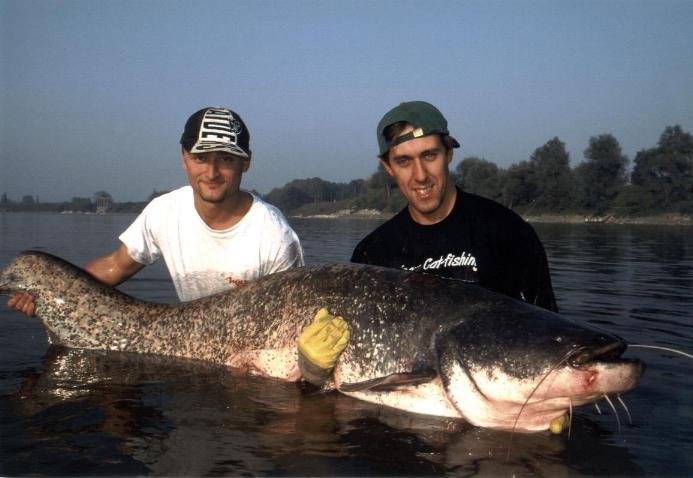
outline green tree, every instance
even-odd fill
[[[612,204],[612,208],[614,212],[622,216],[637,215],[646,212],[651,212],[657,210],[657,198],[651,192],[640,186],[630,184],[624,187],[615,198]]]
[[[536,188],[536,198],[534,206],[540,211],[561,211],[573,205],[574,187],[574,178],[569,164],[570,160],[569,154],[565,148],[565,144],[555,137],[534,151],[529,160],[532,170],[532,180]]]
[[[495,164],[484,159],[472,156],[464,158],[457,166],[453,176],[456,183],[462,190],[498,201],[502,197],[501,178],[501,174],[499,168]]]
[[[344,185],[344,190],[342,199],[350,199],[355,198],[366,193],[367,191],[367,184],[366,180],[362,179],[354,179],[356,180],[351,180],[348,184]]]
[[[305,192],[291,183],[289,183],[281,188],[275,188],[264,198],[270,203],[274,205],[283,211],[287,212],[296,209],[305,204],[312,202],[313,198]]]
[[[395,181],[385,170],[382,163],[378,163],[378,166],[376,170],[367,181],[367,188],[368,192],[383,193],[383,200],[389,200],[397,186]]]
[[[360,195],[365,194],[367,189],[366,181],[362,179],[353,180],[348,183],[334,183],[314,176],[314,178],[296,179],[291,181],[280,188],[275,188],[263,198],[286,212],[293,211],[307,205],[317,205],[308,209],[312,210],[330,209],[321,203],[334,203],[354,199]]]
[[[385,211],[389,211],[393,212],[402,208],[405,203],[404,199],[401,195],[396,193],[397,189],[397,185],[393,178],[386,172],[382,164],[383,163],[379,163],[377,169],[366,182],[367,189],[366,194],[360,197],[355,206],[361,208],[370,208]]]
[[[634,161],[634,167],[631,177],[632,184],[638,186],[655,198],[660,210],[689,209],[693,201],[693,137],[688,133],[683,131],[679,125],[665,128],[656,147],[638,152]]]
[[[503,203],[508,207],[513,209],[526,207],[532,204],[538,196],[533,167],[529,161],[523,161],[518,164],[513,164],[503,175],[503,185],[502,189],[503,193]]]
[[[588,147],[584,153],[586,160],[575,168],[575,175],[577,186],[577,200],[580,207],[601,214],[608,210],[611,206],[613,201],[625,186],[627,181],[626,167],[629,159],[622,153],[621,146],[614,136],[610,134],[604,134],[599,136],[590,138]]]

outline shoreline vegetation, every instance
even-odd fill
[[[677,213],[663,213],[654,215],[621,217],[610,214],[602,216],[587,216],[575,214],[552,214],[534,215],[522,216],[526,221],[532,223],[554,223],[577,224],[608,224],[621,225],[625,224],[648,225],[660,225],[689,226],[693,225],[693,216]]]
[[[599,216],[571,213],[562,214],[557,213],[549,214],[535,214],[521,215],[528,223],[578,224],[602,224],[621,225],[626,224],[649,225],[660,225],[693,226],[693,215],[688,215],[677,213],[666,213],[638,216],[620,216],[609,214]],[[354,210],[346,209],[329,213],[309,214],[294,214],[288,216],[293,218],[314,219],[335,219],[348,218],[361,219],[386,220],[390,218],[395,214],[374,209],[366,209]]]
[[[677,213],[661,213],[644,215],[621,216],[614,214],[594,215],[575,213],[577,212],[525,214],[517,211],[524,220],[530,223],[565,224],[606,225],[651,225],[674,226],[693,226],[693,215]],[[285,213],[288,218],[311,219],[343,219],[388,220],[397,212],[382,211],[374,208],[352,209],[354,208],[312,213]],[[142,208],[128,208],[124,210],[117,209],[104,212],[65,210],[47,209],[18,209],[14,210],[0,209],[0,213],[29,213],[70,215],[74,214],[97,215],[118,215],[125,214],[130,215],[139,214]],[[142,203],[143,208],[146,203]]]

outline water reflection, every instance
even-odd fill
[[[545,433],[520,435],[475,428],[461,421],[416,416],[360,402],[337,394],[311,393],[295,384],[234,374],[226,369],[195,362],[134,354],[73,350],[51,347],[44,359],[43,372],[27,377],[19,391],[6,403],[13,408],[12,431],[16,433],[15,456],[4,464],[4,473],[14,474],[21,470],[12,465],[27,462],[20,449],[27,443],[44,443],[30,449],[39,474],[96,474],[107,462],[109,474],[147,474],[173,476],[264,474],[295,475],[404,475],[507,476],[529,474],[540,476],[588,474],[643,474],[625,449],[594,438],[610,434],[592,421],[578,416],[575,421],[570,439]],[[592,461],[595,455],[604,456],[604,460]]]

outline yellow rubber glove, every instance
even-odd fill
[[[566,414],[564,414],[552,420],[550,424],[550,431],[554,434],[560,434],[564,429],[568,427],[568,418]]]
[[[321,386],[329,377],[337,359],[346,347],[350,337],[350,332],[348,324],[342,317],[331,315],[326,308],[321,308],[317,313],[313,322],[303,330],[298,340],[299,358],[299,365],[305,379],[316,386]]]

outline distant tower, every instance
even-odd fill
[[[103,214],[107,212],[111,208],[113,204],[113,200],[110,194],[104,191],[100,191],[94,194],[94,201],[96,208],[96,214]]]

